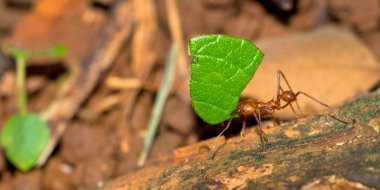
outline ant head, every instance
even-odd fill
[[[280,96],[282,100],[284,100],[286,102],[292,102],[296,100],[297,95],[292,91],[284,91]]]

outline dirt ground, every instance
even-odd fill
[[[3,151],[0,157],[0,189],[20,190],[25,189],[97,189],[102,187],[105,182],[132,171],[136,170],[138,158],[143,146],[143,139],[163,73],[171,44],[179,45],[179,63],[174,84],[163,110],[163,115],[148,162],[163,159],[171,156],[176,148],[216,136],[224,128],[208,125],[198,118],[191,107],[188,90],[189,64],[190,58],[187,54],[187,40],[199,34],[222,33],[242,37],[255,41],[275,37],[281,37],[305,31],[311,31],[327,25],[332,25],[344,28],[352,32],[369,48],[376,58],[380,60],[380,1],[376,0],[245,0],[160,0],[156,1],[124,0],[6,0],[0,2],[0,43],[7,42],[26,48],[37,48],[46,47],[55,43],[64,43],[68,50],[68,55],[64,60],[36,59],[28,61],[27,72],[28,110],[40,113],[52,108],[54,114],[46,116],[50,127],[64,122],[65,128],[59,136],[56,128],[51,129],[57,136],[57,141],[51,154],[43,165],[28,172],[20,172],[6,160]],[[8,56],[5,52],[0,54],[0,122],[2,126],[6,119],[16,111],[15,88],[15,69]],[[239,134],[241,121],[237,120],[232,123],[237,126],[226,132],[227,137]],[[359,93],[374,91],[380,86],[378,81]],[[70,90],[62,93],[64,87]],[[172,13],[178,11],[178,15]],[[275,77],[275,73],[269,75]]]

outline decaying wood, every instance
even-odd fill
[[[188,156],[182,156],[178,159],[171,159],[162,161],[157,160],[138,170],[134,171],[107,184],[105,189],[109,190],[122,189],[323,189],[327,187],[334,189],[380,189],[380,93],[364,96],[342,106],[330,114],[338,113],[356,119],[355,123],[350,122],[346,123],[341,122],[327,115],[315,115],[285,123],[280,126],[265,127],[270,140],[265,147],[260,146],[259,138],[254,132],[248,132],[244,140],[240,142],[240,137],[228,139],[225,144],[220,146],[213,159],[213,153],[205,145],[199,146],[198,151],[189,151]]]
[[[115,3],[114,9],[108,23],[105,26],[92,50],[89,54],[83,61],[78,70],[71,75],[60,94],[58,96],[52,103],[44,117],[48,124],[50,129],[51,137],[46,149],[40,157],[37,163],[39,166],[43,165],[60,139],[67,127],[67,123],[75,114],[79,107],[93,90],[102,76],[108,69],[113,62],[122,47],[130,35],[132,30],[133,20],[133,13],[130,1],[120,0]]]

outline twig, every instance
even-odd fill
[[[25,64],[26,60],[25,56],[20,56],[16,57],[16,72],[17,72],[16,76],[17,96],[17,102],[18,110],[20,114],[26,114],[27,112],[26,103],[27,105],[26,90],[25,83],[27,82],[25,81],[26,75],[26,66]]]
[[[177,0],[166,0],[166,7],[168,15],[169,28],[173,42],[178,48],[177,67],[177,75],[178,79],[175,85],[176,93],[180,95],[185,101],[190,101],[188,88],[189,78],[188,65],[186,60],[186,56],[185,43],[183,37],[183,33],[181,25],[180,17],[177,6]]]
[[[158,26],[156,15],[156,10],[155,3],[151,0],[143,0],[145,1],[137,0],[132,0],[134,14],[133,12],[134,21],[136,24],[132,41],[132,67],[134,72],[134,76],[143,81],[147,81],[147,80],[151,73],[155,64],[157,58],[156,51],[158,42],[157,38]],[[128,92],[128,97],[123,106],[124,107],[122,117],[123,119],[131,117],[136,101],[141,88]],[[119,127],[122,131],[129,125],[129,121],[119,123]]]
[[[93,49],[85,59],[84,59],[78,72],[71,75],[69,79],[58,96],[50,106],[44,117],[48,124],[50,129],[51,135],[50,139],[44,151],[41,155],[37,162],[37,166],[42,166],[45,162],[66,130],[68,121],[73,117],[79,108],[96,86],[100,78],[108,69],[111,65],[131,33],[133,25],[132,16],[131,4],[129,1],[119,0],[115,4],[111,17],[107,25],[104,26],[104,30],[100,34],[99,41],[95,44]]]
[[[177,61],[176,62],[177,54],[177,49],[175,45],[172,45],[169,53],[163,80],[162,82],[156,98],[151,116],[148,124],[148,128],[144,140],[144,148],[142,152],[138,161],[138,166],[142,167],[145,163],[151,148],[158,126],[160,120],[163,112],[164,103],[165,103],[172,85],[174,76],[174,69],[176,65]]]

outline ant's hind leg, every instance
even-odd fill
[[[216,144],[219,138],[230,126],[231,122],[233,118],[231,118],[228,123],[226,128],[223,129],[221,133],[219,133],[219,134],[216,138],[212,145],[212,149],[215,149]]]
[[[246,116],[244,116],[243,121],[243,125],[240,133],[241,141],[242,141],[245,136],[246,121]]]

